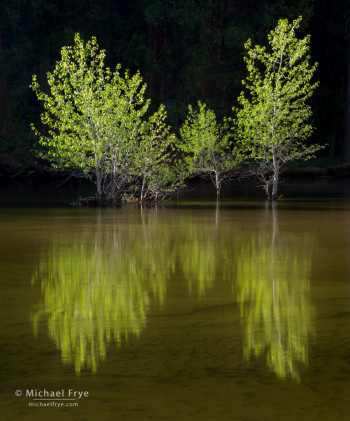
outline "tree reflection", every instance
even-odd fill
[[[43,254],[32,282],[40,282],[44,297],[43,302],[33,316],[34,331],[37,332],[39,320],[47,319],[49,333],[62,353],[62,360],[66,363],[73,363],[77,374],[84,368],[88,368],[95,372],[100,362],[105,358],[107,345],[112,342],[119,345],[131,336],[138,337],[146,323],[146,317],[151,298],[156,297],[163,303],[166,292],[166,281],[172,269],[172,260],[169,256],[170,252],[167,248],[166,234],[162,235],[155,231],[156,224],[149,221],[140,226],[143,230],[135,230],[132,224],[126,226],[114,225],[93,232],[85,231],[77,235],[60,238]]]
[[[180,244],[179,242],[177,251],[182,271],[188,287],[189,295],[196,294],[200,297],[204,297],[210,287],[213,287],[216,278],[217,266],[217,243],[215,233],[211,226],[207,227],[188,222],[186,232]]]
[[[308,355],[308,341],[312,330],[312,307],[309,296],[310,262],[310,253],[313,243],[312,239],[308,236],[291,232],[278,232],[277,210],[273,209],[271,230],[265,229],[254,236],[242,239],[240,252],[237,263],[238,300],[240,304],[242,320],[245,327],[244,348],[244,354],[246,359],[266,353],[266,361],[268,366],[278,377],[300,379],[300,366],[307,363]]]
[[[187,284],[188,291],[190,295],[196,295],[200,298],[204,298],[208,293],[211,288],[214,288],[218,280],[227,279],[232,280],[234,273],[234,264],[232,260],[233,249],[235,244],[233,240],[234,236],[232,229],[232,221],[226,221],[226,223],[221,223],[220,216],[220,206],[217,202],[215,210],[203,215],[202,220],[195,214],[193,214],[185,220],[181,241],[177,242],[177,253],[179,262],[183,276]]]
[[[310,252],[313,246],[313,239],[301,233],[279,230],[276,211],[253,223],[251,215],[241,214],[233,219],[231,211],[223,212],[223,219],[217,208],[214,214],[211,210],[199,214],[171,211],[159,212],[154,208],[107,214],[72,233],[63,232],[52,241],[51,245],[42,255],[32,282],[41,284],[43,299],[33,317],[34,331],[38,330],[39,322],[47,321],[49,334],[55,342],[65,363],[74,364],[77,375],[85,368],[95,371],[106,356],[108,343],[121,344],[140,335],[146,324],[151,305],[165,303],[168,280],[174,279],[173,288],[204,299],[212,287],[227,286],[237,277],[237,291],[244,327],[244,354],[247,359],[265,354],[269,368],[281,378],[291,377],[299,379],[300,364],[306,364],[308,342],[312,329],[312,309],[309,298]]]

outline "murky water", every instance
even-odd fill
[[[259,199],[244,198],[244,191],[217,207],[214,201],[183,201],[168,206],[151,208],[128,205],[111,209],[83,209],[53,204],[52,198],[45,206],[37,200],[8,200],[0,209],[0,317],[1,334],[0,357],[0,420],[180,420],[236,420],[240,421],[307,420],[348,420],[350,413],[350,197],[347,186],[319,185],[301,187],[290,185],[287,189],[291,197],[272,206]]]

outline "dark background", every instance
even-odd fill
[[[349,86],[348,63],[350,56],[349,38],[350,28],[350,0],[212,0],[0,0],[0,167],[14,170],[32,166],[34,162],[33,146],[35,139],[29,125],[39,121],[40,105],[29,87],[33,73],[37,74],[40,85],[45,86],[46,72],[53,70],[56,61],[60,59],[60,48],[65,45],[73,45],[74,33],[79,32],[85,40],[96,35],[100,47],[107,50],[107,65],[113,67],[118,63],[134,72],[139,69],[148,86],[146,96],[151,97],[154,108],[164,102],[168,111],[168,122],[176,129],[184,120],[188,104],[203,100],[219,117],[230,116],[242,87],[241,82],[246,74],[243,58],[245,41],[251,37],[254,43],[265,44],[267,33],[276,26],[279,18],[293,19],[301,15],[303,19],[300,36],[311,34],[311,60],[319,62],[316,78],[320,81],[320,86],[312,99],[315,130],[312,141],[328,145],[322,154],[326,157],[337,157],[350,162],[346,147],[350,142],[350,135],[346,133],[347,107],[346,93]]]

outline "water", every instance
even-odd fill
[[[2,337],[0,348],[0,420],[187,420],[257,421],[264,420],[347,420],[350,413],[350,196],[347,184],[304,184],[284,185],[287,198],[272,206],[243,186],[225,192],[228,198],[217,207],[210,192],[204,201],[184,199],[178,203],[155,207],[124,206],[111,209],[88,209],[65,206],[64,192],[34,194],[36,187],[22,190],[21,197],[3,194],[0,212],[0,322]],[[58,404],[79,406],[53,407]]]

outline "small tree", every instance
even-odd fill
[[[238,143],[248,159],[254,163],[257,176],[266,192],[268,198],[276,199],[279,180],[282,167],[288,162],[300,159],[306,160],[314,156],[315,152],[323,147],[319,145],[307,145],[306,140],[311,134],[313,129],[309,121],[312,113],[307,101],[311,96],[319,83],[311,83],[317,64],[310,65],[309,49],[310,35],[298,40],[295,32],[300,25],[301,16],[290,24],[287,20],[280,20],[277,26],[268,36],[269,50],[258,45],[252,47],[251,40],[246,41],[245,47],[247,52],[245,60],[249,74],[243,84],[247,90],[237,99],[241,107],[236,109],[237,116],[236,125]]]
[[[222,126],[217,122],[215,114],[212,110],[206,108],[206,105],[198,101],[198,112],[189,104],[188,115],[184,124],[180,129],[181,142],[178,145],[179,149],[187,155],[184,158],[190,174],[205,177],[209,177],[216,190],[217,198],[219,201],[222,185],[233,177],[232,171],[237,163],[237,158],[231,153],[230,134],[226,121]]]
[[[175,151],[175,135],[170,133],[170,127],[166,126],[165,122],[167,114],[164,105],[161,105],[158,111],[153,114],[144,126],[144,131],[140,138],[140,142],[134,151],[132,161],[133,162],[131,171],[134,177],[138,182],[133,187],[138,195],[140,202],[147,200],[163,200],[171,196],[184,186],[184,172],[183,165],[176,160]]]
[[[40,118],[47,129],[42,131],[32,126],[35,132],[40,138],[39,142],[44,149],[42,156],[50,161],[55,169],[71,171],[75,176],[85,176],[96,184],[98,198],[115,199],[131,182],[130,161],[140,136],[144,132],[145,124],[144,117],[150,102],[144,99],[144,93],[146,86],[142,84],[142,79],[139,72],[132,76],[126,71],[124,77],[120,73],[120,65],[117,66],[114,72],[104,66],[105,50],[100,50],[94,37],[85,44],[77,33],[74,46],[62,47],[61,60],[57,62],[54,71],[47,73],[47,80],[50,90],[49,94],[41,91],[36,76],[33,76],[31,87],[45,108]]]

